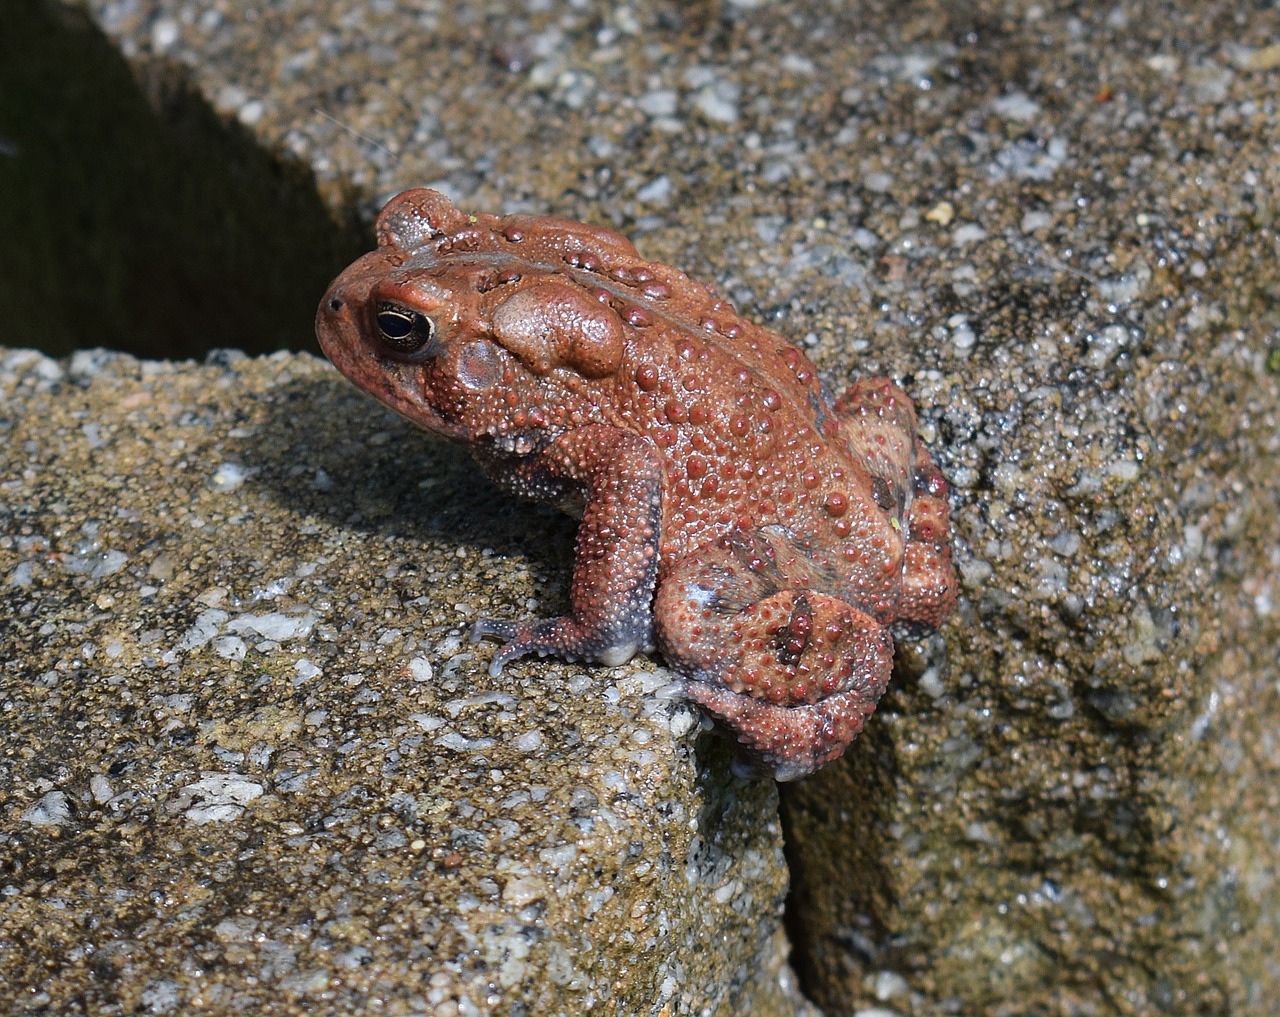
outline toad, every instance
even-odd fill
[[[316,330],[325,354],[351,381],[416,424],[467,447],[489,477],[513,494],[554,504],[579,518],[568,614],[541,620],[481,620],[472,635],[500,640],[490,673],[530,653],[614,665],[656,648],[679,676],[676,689],[717,718],[738,739],[737,771],[796,780],[840,756],[872,712],[891,675],[895,633],[916,634],[940,624],[954,607],[957,586],[950,558],[947,483],[919,440],[913,402],[888,378],[863,378],[833,398],[804,354],[783,338],[740,317],[724,299],[675,268],[643,260],[629,241],[614,231],[550,216],[466,214],[435,190],[414,189],[393,198],[376,221],[377,247],[339,274],[320,304]]]

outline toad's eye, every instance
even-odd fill
[[[375,318],[382,340],[393,353],[410,354],[419,352],[433,341],[437,331],[435,322],[429,317],[415,310],[395,304],[383,304],[378,307]]]

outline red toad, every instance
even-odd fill
[[[888,628],[914,632],[939,625],[954,607],[957,586],[950,560],[947,484],[918,439],[914,405],[887,378],[861,379],[833,399],[804,354],[777,335],[739,317],[727,302],[674,268],[642,260],[630,242],[611,230],[551,217],[468,215],[433,190],[417,188],[394,197],[377,219],[378,246],[337,277],[320,305],[316,330],[327,357],[353,382],[415,423],[468,447],[490,478],[519,496],[549,502],[580,518],[568,615],[544,620],[480,621],[473,634],[503,640],[489,670],[531,653],[616,665],[655,647],[681,676],[680,690],[729,727],[741,745],[737,769],[791,781],[837,758],[861,729],[890,678],[894,645]]]

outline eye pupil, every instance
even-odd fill
[[[378,309],[376,316],[376,323],[382,339],[392,350],[402,353],[412,353],[418,351],[431,342],[435,335],[436,327],[432,319],[418,311],[398,306],[385,306]]]
[[[383,311],[378,314],[378,323],[380,330],[385,337],[392,340],[402,339],[413,330],[413,320],[410,316],[394,311]]]

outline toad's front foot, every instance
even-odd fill
[[[509,662],[531,654],[557,657],[564,660],[596,662],[611,666],[622,665],[637,653],[652,649],[651,641],[645,638],[646,626],[622,626],[594,630],[574,617],[568,615],[544,620],[515,622],[486,619],[477,620],[470,631],[473,642],[489,637],[504,642],[489,665],[490,676],[497,677]]]

